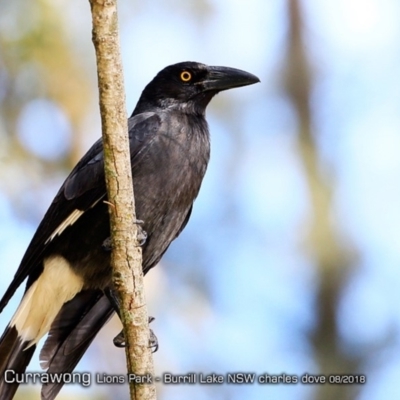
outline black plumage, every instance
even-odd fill
[[[105,250],[104,243],[110,234],[105,188],[102,143],[99,139],[78,163],[60,189],[38,228],[9,287],[0,302],[0,313],[23,280],[27,279],[26,290],[20,306],[0,340],[0,399],[5,400],[12,398],[18,385],[5,382],[4,371],[11,369],[23,373],[31,358],[38,340],[49,331],[48,337],[40,354],[41,364],[50,373],[63,373],[72,371],[100,329],[114,313],[115,308],[104,294],[111,286],[110,252]],[[192,62],[185,62],[166,67],[146,86],[129,121],[129,136],[137,219],[143,220],[142,228],[148,235],[143,247],[143,270],[145,274],[156,265],[170,244],[186,226],[209,161],[210,147],[208,127],[205,118],[205,109],[212,97],[220,91],[259,82],[257,77],[243,71],[222,67],[212,67]],[[62,386],[62,382],[42,386],[42,399],[54,399]]]

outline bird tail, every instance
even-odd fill
[[[114,314],[114,310],[108,300],[101,291],[81,291],[70,301],[65,303],[52,324],[48,336],[40,354],[41,365],[50,376],[72,372],[75,367],[101,328]],[[37,345],[32,344],[30,340],[23,340],[18,333],[16,326],[11,322],[0,339],[0,400],[11,400],[19,386],[17,377],[21,377],[30,361]],[[53,400],[64,385],[62,380],[55,380],[54,382],[43,385],[41,396],[43,400]]]
[[[21,340],[15,327],[9,325],[0,339],[0,388],[1,400],[11,400],[13,397],[19,385],[17,377],[24,373],[26,368],[30,361],[35,350],[36,346],[34,345],[27,348],[29,342]]]
[[[114,310],[109,301],[100,291],[89,290],[80,292],[69,302],[64,305],[53,324],[40,354],[41,366],[46,369],[49,375],[56,375],[60,374],[71,373],[101,328],[114,314]],[[62,380],[43,384],[41,394],[42,400],[54,400],[64,384]]]
[[[60,256],[51,256],[44,261],[44,269],[40,276],[33,282],[29,282],[21,302],[12,319],[0,340],[0,400],[6,400],[11,399],[18,387],[17,378],[21,378],[18,374],[23,374],[35,350],[37,342],[49,331],[53,323],[64,304],[73,298],[82,288],[82,279],[71,270],[67,261]]]

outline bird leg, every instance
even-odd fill
[[[118,299],[114,291],[109,288],[105,288],[104,292],[121,321],[120,304]],[[113,339],[114,346],[121,348],[126,346],[125,336],[123,330]],[[152,348],[152,352],[156,352],[159,347],[157,338],[152,329],[150,329],[149,347]],[[150,316],[147,322],[151,323],[155,318]]]
[[[141,220],[137,220],[136,219],[135,224],[137,224],[137,238],[139,245],[139,246],[143,246],[145,243],[147,239],[147,233],[141,226],[144,222]],[[112,244],[111,237],[109,237],[104,240],[102,244],[102,248],[107,252],[111,252],[112,250]]]

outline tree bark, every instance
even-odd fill
[[[96,53],[104,154],[104,162],[109,206],[112,247],[111,263],[113,272],[113,284],[121,305],[121,317],[125,334],[128,377],[148,376],[153,377],[154,371],[151,351],[149,347],[149,336],[148,317],[143,282],[141,249],[138,244],[130,159],[128,131],[122,65],[120,54],[117,9],[116,0],[89,0],[91,5],[93,28],[93,41]],[[130,392],[132,400],[156,399],[155,386],[145,378],[143,385],[130,378]]]

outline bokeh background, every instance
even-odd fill
[[[400,43],[400,2],[396,0],[155,0],[149,1],[119,0],[120,28],[128,110],[130,114],[145,84],[167,64],[188,60],[240,68],[260,76],[261,84],[222,93],[207,108],[212,137],[212,158],[188,228],[172,245],[159,266],[146,277],[149,313],[157,318],[152,324],[161,345],[155,356],[156,374],[252,372],[259,374],[366,374],[366,385],[249,384],[245,385],[157,385],[160,400],[196,399],[379,400],[400,398],[398,379],[400,375]],[[40,220],[68,172],[100,134],[94,49],[91,40],[90,3],[76,0],[15,0],[0,3],[0,293],[5,291]],[[119,321],[113,320],[100,334],[76,370],[122,375],[125,371],[124,352],[114,347],[111,339],[120,331]],[[59,399],[127,399],[126,385],[93,385],[87,390],[78,385],[65,385]],[[21,291],[0,316],[0,329],[4,328],[18,305]],[[39,386],[21,386],[18,399],[38,399]],[[40,371],[37,353],[28,369]]]

